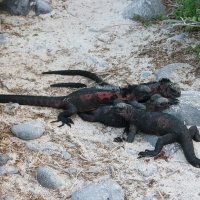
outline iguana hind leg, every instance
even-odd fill
[[[78,113],[78,114],[84,121],[95,122],[96,122],[95,117],[92,112],[90,113]]]
[[[159,140],[157,142],[154,150],[146,150],[143,152],[139,152],[138,157],[139,158],[143,157],[147,157],[150,156],[150,157],[158,155],[161,151],[164,145],[172,143],[175,141],[176,141],[176,135],[174,135],[170,133],[168,134],[163,136],[157,139]]]
[[[189,129],[189,131],[191,135],[191,137],[194,141],[199,142],[200,142],[200,136],[199,131],[196,126],[191,126]]]

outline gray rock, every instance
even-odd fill
[[[169,34],[171,32],[167,29],[161,28],[160,31],[160,33],[165,34]]]
[[[141,77],[145,77],[152,76],[152,72],[150,71],[142,71],[141,73]]]
[[[5,196],[3,200],[13,200],[15,199],[11,196]]]
[[[137,169],[140,174],[145,177],[147,177],[152,176],[152,175],[157,173],[158,171],[158,170],[157,166],[156,166],[152,164],[144,163],[140,163],[139,165],[138,163]]]
[[[19,106],[19,104],[18,103],[14,103],[9,106],[6,106],[5,109],[5,111],[9,112],[12,108],[18,108]]]
[[[84,54],[86,58],[87,58],[92,61],[95,65],[95,67],[109,67],[110,65],[110,63],[106,61],[104,61],[104,60],[100,58],[94,57],[88,54]]]
[[[3,33],[4,34],[0,34],[0,45],[6,44],[7,42],[7,34]]]
[[[135,151],[128,149],[127,148],[126,152],[131,155],[135,155],[137,153]]]
[[[146,196],[142,199],[145,200],[151,200],[155,197],[152,195],[148,196]]]
[[[36,47],[37,50],[43,49],[48,50],[50,50],[54,48],[55,46],[55,44],[50,44],[52,43],[48,44],[41,44]]]
[[[0,154],[0,166],[5,165],[6,164],[9,159],[10,161],[10,157],[6,154]]]
[[[175,41],[180,41],[184,38],[185,34],[186,33],[182,33],[178,35],[176,35],[167,39],[168,42]]]
[[[87,29],[91,32],[99,32],[99,30],[92,28]]]
[[[35,7],[35,12],[36,16],[37,16],[41,14],[46,14],[51,12],[52,10],[50,6],[43,0],[38,0]]]
[[[14,168],[16,167],[8,166],[0,166],[0,175],[10,174],[14,174],[18,173],[18,169]]]
[[[162,3],[161,0],[133,0],[131,4],[129,4],[127,8],[126,8],[122,14],[122,16],[126,19],[132,19],[134,15],[135,14],[139,15],[144,18],[147,19],[152,19],[150,18],[160,15],[158,14],[163,14],[161,15],[165,16],[165,7]]]
[[[62,185],[60,181],[57,178],[51,169],[44,167],[39,167],[37,168],[36,169],[37,175],[37,179],[39,183],[40,184],[44,187],[51,189],[55,189],[60,187]]]
[[[63,151],[62,150],[62,154],[65,160],[67,160],[71,159],[71,154],[67,153],[69,152]]]
[[[123,44],[118,44],[119,47],[123,47],[125,45]]]
[[[8,12],[12,15],[21,15],[25,16],[28,15],[28,14],[30,10],[30,2],[31,4],[32,0],[5,0],[1,3],[0,4],[0,9],[3,10],[4,10]]]
[[[26,144],[26,148],[35,152],[41,152],[51,155],[57,153],[61,153],[62,150],[63,152],[63,148],[61,148],[58,144],[51,142],[30,142]]]
[[[124,200],[124,194],[122,189],[115,181],[111,180],[105,180],[97,184],[91,184],[81,189],[74,192],[71,197],[71,200]]]
[[[178,98],[180,102],[179,104],[171,107],[163,112],[170,114],[176,117],[185,122],[185,124],[189,126],[192,125],[200,126],[200,103],[199,105],[200,99],[200,92],[194,91],[183,91],[180,98]]]
[[[179,76],[177,74],[177,69],[179,73],[179,74],[183,75],[183,74],[188,72],[186,71],[193,69],[193,67],[188,64],[184,63],[174,63],[163,67],[159,70],[158,71],[156,77],[157,81],[158,81],[163,78],[167,78],[171,80],[172,80],[172,76],[177,76],[175,77]]]
[[[16,125],[15,125],[11,128],[11,132],[17,137],[24,140],[28,140],[35,139],[39,137],[44,133],[45,129],[42,123],[38,121],[33,121],[35,120],[27,122],[26,122],[22,124]]]

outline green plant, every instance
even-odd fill
[[[161,21],[161,20],[165,19],[162,14],[161,14],[154,16],[150,19],[146,19],[141,16],[137,14],[134,14],[132,18],[133,19],[140,22],[146,26],[150,26],[153,22]]]
[[[194,21],[200,21],[199,11],[200,1],[200,0],[178,0],[179,5],[180,5],[177,9],[173,11],[173,14],[177,17],[175,18],[180,19],[181,17],[186,18],[188,18]]]
[[[200,61],[200,46],[194,44],[194,45],[191,46],[193,50],[196,55],[196,60],[199,61]]]
[[[178,0],[179,5],[180,5],[177,9],[173,10],[172,14],[174,15],[176,19],[180,19],[182,20],[182,24],[178,24],[186,27],[186,29],[191,30],[189,29],[193,30],[193,28],[200,28],[200,0]]]
[[[180,6],[175,10],[173,10],[173,15],[177,18],[175,19],[180,19],[182,20],[181,23],[174,24],[182,27],[184,27],[186,31],[192,31],[199,30],[200,26],[200,0],[178,0],[178,2]],[[194,44],[191,46],[193,51],[196,55],[196,60],[199,61],[200,61],[200,45]],[[200,37],[199,38],[200,40]]]

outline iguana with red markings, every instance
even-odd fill
[[[84,88],[76,91],[66,96],[57,97],[39,96],[15,95],[10,95],[0,94],[0,103],[6,103],[11,102],[18,103],[22,105],[27,105],[47,107],[51,107],[59,109],[64,109],[64,111],[59,114],[56,121],[62,121],[62,126],[66,124],[70,126],[73,122],[70,117],[74,114],[78,113],[91,111],[101,106],[108,105],[112,105],[115,99],[120,99],[127,102],[134,100],[139,101],[145,101],[149,99],[152,95],[151,90],[146,86],[138,86],[134,88],[122,88],[110,86],[97,86],[99,87]]]
[[[133,142],[135,135],[138,131],[149,134],[160,136],[157,142],[154,150],[146,150],[138,154],[139,158],[144,157],[150,156],[154,156],[158,155],[161,151],[164,145],[169,144],[176,142],[180,144],[183,150],[185,156],[188,162],[195,167],[200,167],[200,160],[195,156],[193,144],[192,139],[194,137],[193,133],[199,136],[195,136],[200,142],[200,139],[198,129],[195,133],[195,127],[191,128],[191,130],[188,129],[181,120],[171,115],[165,113],[159,112],[154,112],[137,109],[132,106],[120,101],[121,100],[115,100],[114,103],[113,110],[118,114],[126,119],[129,123],[129,132],[127,140],[129,142]]]
[[[151,88],[153,94],[157,94],[156,93],[160,94],[164,97],[169,98],[175,98],[180,97],[181,93],[180,86],[176,83],[170,81],[169,79],[164,78],[159,81],[155,82],[151,82],[139,84],[140,85],[145,85]],[[77,75],[86,77],[91,79],[97,83],[97,84],[102,86],[106,85],[110,85],[110,84],[104,81],[98,76],[94,73],[84,70],[60,70],[58,71],[54,71],[44,72],[41,74],[49,74],[68,75],[72,75],[76,76]],[[73,87],[73,84],[77,87],[76,84],[77,83],[60,83],[51,85],[53,87]],[[134,83],[133,85],[130,85],[126,86],[130,88],[130,89],[135,87],[136,86]],[[83,84],[83,86],[87,86],[85,85]]]

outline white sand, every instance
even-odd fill
[[[123,129],[107,127],[98,123],[90,123],[82,121],[78,116],[73,116],[74,124],[70,129],[67,125],[59,129],[56,123],[51,123],[60,111],[55,109],[30,106],[20,106],[7,114],[4,110],[5,104],[1,104],[0,126],[1,136],[1,143],[0,152],[9,154],[13,159],[7,163],[7,166],[15,166],[21,174],[2,176],[0,180],[0,191],[2,198],[7,195],[12,196],[18,200],[35,199],[39,200],[46,199],[50,200],[63,199],[70,199],[70,195],[76,190],[91,182],[96,182],[111,177],[122,186],[127,200],[139,200],[147,196],[154,196],[153,200],[158,199],[186,199],[195,200],[199,199],[200,170],[188,164],[181,149],[173,155],[167,161],[162,159],[154,160],[153,158],[137,159],[138,152],[154,147],[142,140],[141,135],[137,135],[133,144],[124,143],[120,144],[112,143],[113,139],[122,133]],[[78,1],[67,0],[69,1],[52,1],[53,13],[37,17],[30,15],[26,17],[0,15],[0,17],[6,20],[7,25],[2,28],[9,34],[7,45],[0,45],[0,77],[6,87],[0,88],[0,93],[59,96],[69,94],[72,90],[68,89],[50,88],[49,84],[64,82],[79,82],[92,85],[91,81],[81,77],[73,77],[50,75],[41,75],[42,71],[69,69],[86,69],[95,72],[111,83],[122,86],[128,83],[137,83],[155,80],[155,72],[164,65],[173,63],[169,56],[157,51],[150,57],[142,53],[148,48],[152,49],[151,45],[157,41],[163,41],[160,45],[161,50],[169,47],[164,41],[170,36],[160,34],[161,24],[144,27],[141,23],[124,20],[120,14],[131,1],[113,1],[96,1],[92,0]],[[44,123],[46,131],[42,137],[33,141],[42,142],[46,141],[58,143],[73,156],[69,161],[65,161],[60,154],[51,155],[37,154],[25,149],[26,142],[14,137],[9,130],[14,123],[22,123],[32,119],[36,119]],[[64,186],[57,190],[48,190],[39,185],[36,180],[35,168],[39,166],[50,166],[53,170],[52,165],[56,167],[55,172],[60,178]],[[200,91],[199,79],[194,78],[194,72],[190,72],[189,76],[183,72],[177,75],[176,81],[180,81],[183,90],[195,90]],[[141,176],[137,169],[143,163],[157,166],[158,172],[154,175],[147,177]],[[152,75],[145,78],[140,76],[142,71],[152,71]],[[196,155],[200,158],[200,145],[194,142]],[[193,43],[194,39],[185,39],[183,46],[188,46]],[[191,57],[188,52],[180,52],[179,58]],[[182,46],[175,42],[178,48],[172,48],[172,53]],[[128,154],[127,150],[134,151],[134,155]],[[100,32],[94,32],[88,30],[92,28]],[[70,171],[70,175],[62,170]],[[165,55],[168,60],[162,60]]]

